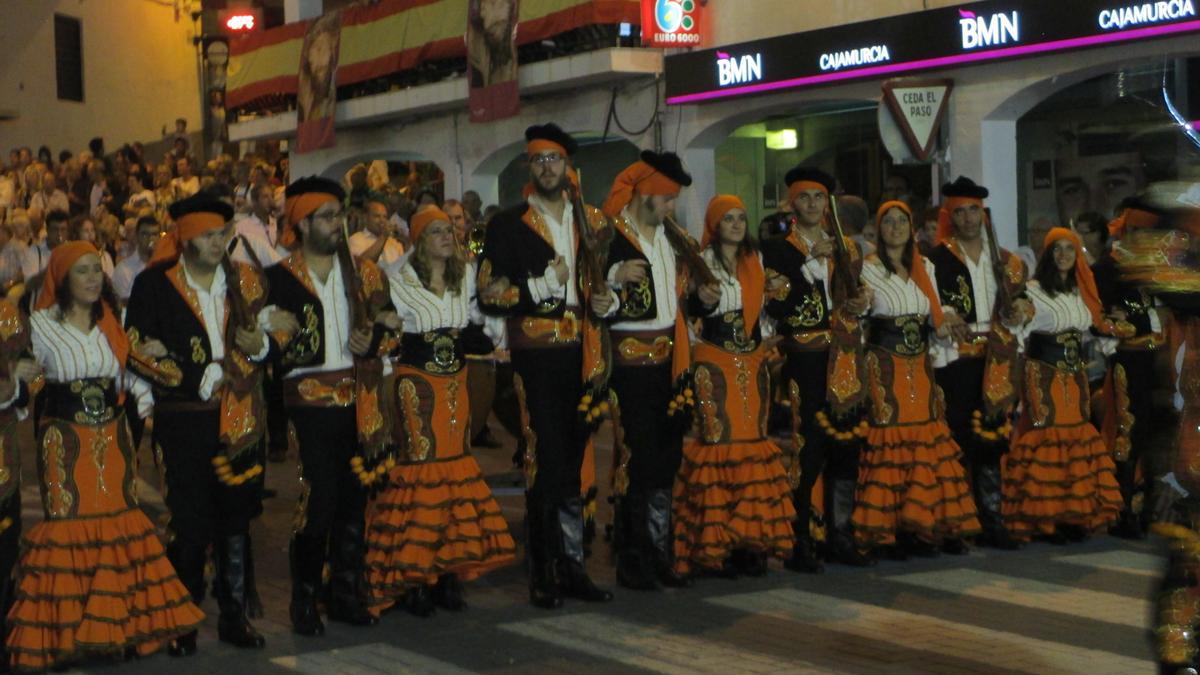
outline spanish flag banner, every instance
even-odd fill
[[[375,4],[349,6],[340,13],[340,47],[336,67],[336,86],[347,86],[412,69],[425,62],[467,57],[464,29],[468,24],[469,3],[458,0],[381,0]],[[320,19],[311,19],[232,39],[227,79],[226,104],[228,109],[272,107],[298,95],[301,50],[311,24]],[[518,46],[546,39],[584,26],[640,22],[640,0],[521,0],[517,12],[516,42]]]

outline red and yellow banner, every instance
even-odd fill
[[[342,11],[340,56],[336,76],[337,86],[350,85],[414,68],[422,62],[466,56],[464,33],[467,22],[467,3],[460,0],[382,0],[376,4],[350,7]],[[297,67],[304,38],[312,19],[231,39],[226,98],[227,108],[240,108],[261,99],[296,96],[298,89]],[[625,23],[640,24],[640,0],[520,0],[517,45],[545,39],[587,25]]]

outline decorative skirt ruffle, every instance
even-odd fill
[[[794,543],[793,522],[796,516],[780,449],[770,440],[708,445],[693,440],[683,449],[683,458],[674,487],[674,548],[676,573],[687,574],[695,568],[719,569],[734,549],[746,549],[782,558],[790,554]]]
[[[1123,504],[1112,458],[1095,428],[1088,423],[1065,427],[1034,428],[1020,435],[1004,461],[1003,480],[1003,516],[1010,533],[1017,538],[1027,539],[1037,534],[1053,534],[1057,524],[1080,526],[1089,531],[1098,530],[1117,518]]]
[[[368,507],[366,570],[369,604],[375,612],[384,610],[404,595],[405,585],[434,584],[442,574],[455,574],[464,581],[471,580],[492,569],[515,561],[516,547],[499,507],[482,478],[481,471],[473,456],[463,455],[454,459],[398,466],[391,471],[389,484]]]
[[[958,460],[960,449],[951,438],[948,428],[942,420],[924,423],[869,428],[860,465],[855,507],[852,522],[859,545],[869,547],[892,545],[898,532],[903,531],[931,543],[978,534],[981,530],[976,510],[964,472]]]
[[[42,670],[71,662],[88,654],[120,653],[132,646],[141,656],[156,652],[165,641],[193,630],[204,620],[204,613],[196,606],[171,565],[149,519],[136,508],[115,515],[45,521],[33,527],[24,540],[25,551],[18,567],[16,601],[9,613],[7,647],[14,670]]]

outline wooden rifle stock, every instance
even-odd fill
[[[604,265],[607,258],[607,248],[613,232],[612,224],[605,215],[606,225],[599,233],[593,232],[587,217],[587,211],[582,196],[581,188],[572,186],[570,190],[571,202],[575,215],[573,220],[582,250],[581,263],[584,280],[592,294],[608,294],[607,280]]]
[[[1005,317],[1011,309],[1013,300],[1009,287],[1005,282],[1005,271],[994,229],[989,215],[985,214],[983,218],[983,224],[988,240],[988,254],[990,258],[997,285],[997,299],[996,316]],[[978,317],[981,321],[984,317]]]
[[[833,260],[834,264],[830,290],[834,299],[839,302],[843,302],[858,295],[859,281],[851,267],[850,252],[846,242],[843,229],[838,212],[836,195],[829,195],[829,202],[832,224],[834,245]]]
[[[369,329],[371,322],[367,310],[360,277],[358,271],[358,267],[350,251],[348,242],[349,238],[347,227],[343,223],[343,239],[338,249],[339,261],[343,269],[343,279],[346,280],[351,312],[351,324],[355,330]]]
[[[719,283],[712,271],[702,258],[699,251],[685,231],[669,214],[663,221],[664,231],[676,254],[682,257],[684,263],[699,285],[715,285]]]

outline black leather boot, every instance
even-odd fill
[[[421,584],[408,587],[405,592],[405,607],[408,612],[421,618],[427,618],[433,615],[436,611],[432,588],[428,585]]]
[[[588,575],[585,567],[583,507],[583,498],[575,497],[564,501],[557,510],[557,521],[561,538],[558,561],[558,581],[562,595],[587,602],[609,602],[614,598],[612,593],[595,585]]]
[[[167,555],[181,582],[187,589],[194,603],[198,606],[202,603],[205,593],[204,569],[207,556],[206,546],[176,538],[167,545]],[[197,650],[197,631],[192,631],[168,641],[168,654],[174,657],[192,656]]]
[[[246,616],[245,605],[246,590],[245,585],[249,540],[247,535],[235,535],[218,540],[216,547],[217,576],[214,582],[214,593],[219,605],[218,636],[221,641],[242,648],[262,648],[265,644],[265,639],[249,622]]]
[[[248,618],[262,618],[264,614],[263,604],[257,590],[256,578],[254,562],[253,544],[248,533],[247,536],[246,556],[245,601],[245,613]]]
[[[365,588],[364,571],[366,546],[363,521],[335,523],[331,536],[331,596],[328,608],[329,620],[356,626],[370,626],[378,623],[378,618],[368,611],[365,602]]]
[[[693,584],[690,577],[678,574],[674,571],[673,564],[672,497],[669,490],[659,489],[651,492],[647,504],[647,527],[653,552],[655,572],[658,580],[663,586],[674,588],[689,587]]]
[[[1002,498],[1002,487],[1000,466],[998,462],[978,463],[974,466],[972,487],[983,533],[977,540],[978,545],[1004,550],[1015,550],[1020,548],[1020,543],[1011,537],[1004,525],[1001,512]]]
[[[463,585],[456,574],[441,574],[433,590],[433,599],[436,605],[450,611],[461,611],[467,609],[467,604],[463,598]]]
[[[530,604],[545,609],[557,609],[563,605],[563,598],[559,586],[557,573],[555,541],[558,533],[548,533],[550,527],[547,521],[546,509],[542,504],[542,499],[527,494],[526,523],[527,527],[526,548],[530,580]]]
[[[838,480],[832,482],[830,503],[831,517],[831,527],[829,533],[830,557],[833,562],[855,567],[866,567],[876,565],[876,560],[872,555],[860,551],[854,538],[852,526],[852,518],[855,502],[856,482],[852,480]]]
[[[294,633],[307,636],[319,636],[324,634],[325,628],[317,608],[317,597],[321,590],[326,549],[324,538],[301,534],[296,534],[291,543],[289,553],[292,582],[292,596],[289,611]]]
[[[622,520],[622,530],[621,544],[617,554],[617,580],[620,585],[631,590],[659,590],[653,569],[652,546],[647,528],[647,508],[646,499],[639,495],[628,494],[621,499],[621,509],[618,515]]]

